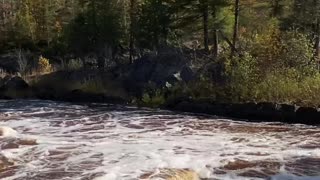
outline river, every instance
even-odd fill
[[[48,101],[28,100],[15,101],[0,101],[0,126],[14,129],[18,133],[0,138],[1,155],[14,163],[8,168],[0,168],[0,178],[10,180],[54,180],[125,180],[138,179],[145,175],[164,169],[189,169],[195,171],[203,179],[273,179],[277,180],[302,179],[320,179],[320,127],[301,125],[290,125],[278,123],[258,123],[233,120],[226,118],[202,115],[197,115],[167,111],[103,104],[74,104]]]

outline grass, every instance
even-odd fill
[[[94,70],[79,70],[75,71],[59,71],[41,76],[38,80],[33,82],[31,85],[39,89],[50,89],[57,94],[63,94],[75,90],[80,90],[85,93],[94,94],[104,94],[111,97],[120,97],[124,99],[128,98],[127,92],[123,88],[121,83],[114,80],[110,77],[112,76],[107,73],[101,74]]]

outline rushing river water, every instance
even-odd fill
[[[302,125],[289,125],[277,123],[258,123],[244,122],[210,116],[203,116],[156,110],[152,110],[102,104],[93,104],[79,105],[46,101],[0,101],[0,126],[13,128],[18,132],[10,137],[0,137],[1,156],[5,157],[12,162],[9,168],[0,168],[0,178],[11,180],[106,180],[124,180],[139,179],[144,175],[165,168],[191,169],[198,173],[202,179],[218,179],[320,179],[320,128]]]

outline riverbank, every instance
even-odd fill
[[[222,103],[216,102],[208,98],[206,99],[178,98],[167,100],[161,105],[157,106],[134,102],[132,100],[114,96],[108,96],[102,93],[88,93],[81,90],[74,90],[67,92],[58,94],[53,91],[42,91],[26,85],[21,90],[13,89],[13,87],[18,88],[18,84],[10,88],[9,91],[4,91],[8,88],[1,88],[2,94],[6,96],[0,96],[1,99],[35,99],[59,101],[79,103],[102,103],[119,104],[137,106],[156,108],[184,112],[197,113],[235,118],[240,120],[242,119],[253,122],[271,122],[294,123],[313,125],[320,125],[320,113],[319,109],[312,107],[308,107],[286,104],[280,104],[268,102],[254,103],[255,102],[245,103]],[[22,84],[22,81],[17,81]]]
[[[320,113],[318,109],[311,107],[302,107],[294,105],[283,104],[279,104],[267,102],[257,103],[245,103],[241,104],[239,103],[235,104],[231,103],[219,103],[212,101],[204,99],[205,100],[196,100],[187,99],[183,100],[178,100],[174,102],[167,104],[165,108],[178,111],[196,113],[201,113],[213,115],[222,116],[240,119],[244,119],[255,122],[273,122],[294,123],[298,123],[312,125],[320,125]]]
[[[0,79],[0,99],[37,99],[72,102],[95,102],[100,103],[123,104],[137,106],[166,109],[185,112],[210,114],[211,115],[223,116],[252,121],[258,121],[293,123],[298,123],[316,125],[320,125],[320,113],[317,106],[318,100],[317,89],[310,89],[311,86],[304,90],[301,88],[288,86],[299,82],[291,81],[285,83],[276,81],[277,79],[271,83],[282,87],[282,88],[258,86],[260,85],[243,82],[235,84],[228,82],[228,77],[218,75],[223,74],[218,62],[211,64],[207,64],[196,67],[191,63],[189,58],[180,53],[174,52],[168,52],[156,55],[151,54],[143,57],[137,60],[132,64],[126,64],[107,69],[101,69],[94,67],[84,67],[77,69],[66,69],[43,74],[36,76],[22,77],[18,75],[14,76],[7,75]],[[250,94],[247,88],[258,89],[260,93],[256,92]],[[212,78],[208,80],[203,79],[204,75]],[[269,92],[274,89],[280,92]],[[318,83],[311,81],[309,85]],[[260,98],[259,94],[264,94]],[[257,97],[253,96],[254,93]]]

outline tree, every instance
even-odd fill
[[[170,26],[173,21],[173,14],[171,10],[170,5],[167,1],[161,0],[146,0],[141,4],[140,9],[139,18],[138,22],[139,28],[138,36],[139,42],[140,47],[156,50],[162,45],[166,45],[171,28]]]
[[[133,63],[134,45],[135,43],[135,38],[137,30],[137,4],[137,0],[130,0],[130,21],[129,38],[129,50],[130,56],[129,54],[130,63]]]
[[[239,26],[239,19],[240,7],[239,2],[240,4],[240,0],[235,0],[234,9],[234,22],[233,39],[233,44],[234,48],[232,48],[231,53],[232,56],[234,56],[234,51],[237,46]]]
[[[213,29],[212,27],[213,37],[213,56],[217,58],[219,54],[219,30],[221,34],[222,33],[226,31],[228,31],[230,22],[230,13],[231,12],[227,11],[227,7],[229,7],[230,3],[228,0],[213,0],[215,1],[210,1],[210,6],[212,17],[212,22]]]
[[[293,5],[293,13],[291,17],[292,26],[301,30],[306,33],[310,34],[314,42],[314,46],[315,52],[314,57],[315,59],[319,59],[320,55],[320,2],[317,1],[319,0],[294,0]]]
[[[202,11],[203,25],[203,30],[204,44],[204,48],[207,53],[209,50],[209,4],[208,0],[200,0],[200,10]]]

